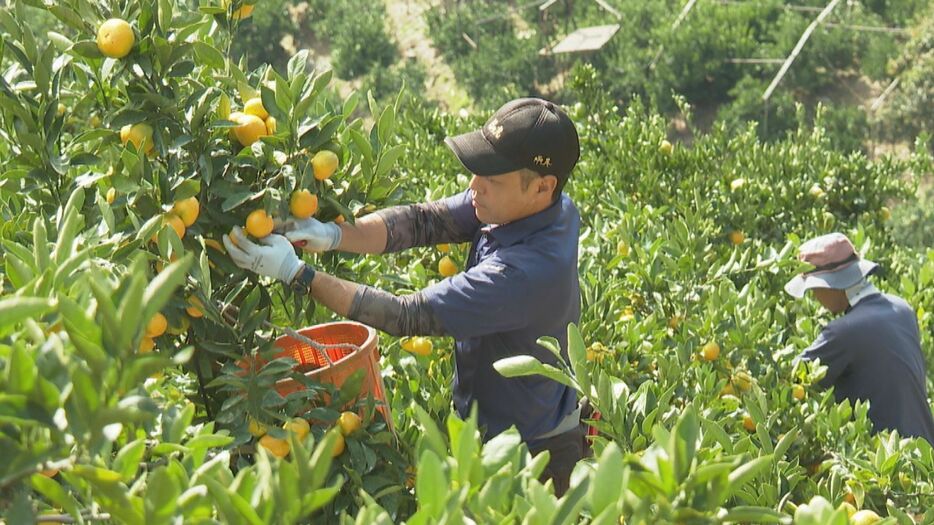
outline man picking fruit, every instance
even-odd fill
[[[897,430],[901,436],[922,437],[934,445],[934,421],[927,397],[925,367],[916,315],[912,307],[899,297],[881,293],[865,278],[877,269],[877,264],[861,258],[848,238],[839,232],[809,240],[800,247],[799,259],[813,265],[814,269],[797,276],[786,284],[785,291],[799,299],[809,289],[820,303],[833,314],[845,313],[824,327],[817,339],[801,354],[800,359],[818,360],[829,369],[820,384],[825,387],[833,386],[836,399],[866,400],[870,402],[869,416],[875,430],[890,429]]]
[[[575,127],[566,114],[551,102],[534,98],[512,100],[497,111],[481,130],[445,139],[457,158],[473,175],[467,191],[441,201],[389,208],[363,217],[354,224],[321,223],[313,218],[287,221],[280,229],[284,236],[273,234],[256,245],[235,228],[235,245],[225,238],[226,247],[237,265],[285,281],[337,313],[398,336],[449,335],[456,340],[453,392],[455,409],[465,418],[475,404],[486,440],[515,425],[534,455],[548,449],[552,458],[544,475],[553,479],[558,494],[567,490],[571,470],[583,454],[583,430],[575,391],[543,376],[504,378],[492,367],[495,360],[514,355],[532,355],[546,363],[556,364],[555,356],[535,342],[541,336],[557,337],[567,359],[567,324],[579,321],[578,244],[580,217],[575,205],[562,191],[579,157],[579,141]],[[312,252],[335,250],[365,254],[383,253],[446,243],[472,242],[466,270],[418,292],[404,297],[327,275],[300,261],[289,242]]]

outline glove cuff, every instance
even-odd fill
[[[330,245],[327,249],[328,251],[337,249],[341,242],[342,238],[342,231],[341,226],[333,222],[330,222],[325,225],[327,227],[328,235],[331,241]]]

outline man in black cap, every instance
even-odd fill
[[[819,336],[798,358],[806,360],[817,360],[827,367],[827,372],[820,385],[833,388],[836,400],[866,400],[870,401],[869,416],[875,431],[886,429],[897,430],[903,437],[922,437],[934,446],[934,418],[928,401],[926,383],[926,369],[920,345],[920,335],[915,310],[901,298],[882,293],[865,279],[877,269],[877,264],[860,257],[850,240],[842,233],[832,233],[809,240],[799,248],[799,260],[813,265],[813,269],[795,277],[785,285],[786,292],[799,299],[810,289],[819,303],[834,314],[844,313],[824,327]]]
[[[577,397],[573,389],[541,376],[504,378],[492,366],[497,360],[513,355],[531,355],[546,363],[556,364],[556,357],[535,342],[542,336],[557,337],[567,360],[567,325],[579,321],[578,244],[580,217],[575,205],[562,191],[579,157],[579,136],[567,115],[553,103],[532,97],[511,101],[498,110],[480,130],[446,139],[447,144],[472,176],[468,190],[438,202],[394,207],[362,217],[355,225],[323,223],[313,219],[287,221],[276,234],[253,244],[237,227],[232,234],[238,243],[224,242],[237,265],[284,281],[299,291],[308,291],[319,302],[337,313],[398,336],[423,335],[449,335],[456,341],[453,393],[455,409],[465,418],[475,404],[485,440],[515,425],[534,455],[547,449],[552,457],[544,476],[553,479],[557,494],[566,492],[571,471],[583,454],[583,434]],[[317,272],[298,258],[290,243],[301,244],[306,251],[340,250],[357,253],[387,253],[420,246],[472,242],[465,271],[411,295],[399,296]]]

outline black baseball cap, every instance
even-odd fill
[[[482,129],[464,134],[446,138],[445,141],[466,169],[478,176],[494,176],[526,168],[544,175],[554,175],[562,182],[567,180],[580,155],[579,138],[573,123],[563,110],[550,101],[537,98],[520,98],[506,103],[489,119]]]

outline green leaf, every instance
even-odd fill
[[[112,464],[112,468],[119,473],[122,479],[126,482],[130,482],[134,480],[145,453],[146,449],[146,439],[140,438],[129,443],[120,449]]]
[[[147,524],[154,524],[169,523],[178,506],[177,499],[181,492],[181,488],[175,477],[169,475],[165,467],[161,466],[152,472],[149,477],[145,494],[144,506]]]
[[[547,377],[572,388],[578,388],[574,382],[567,374],[551,365],[541,363],[539,360],[532,356],[524,355],[519,355],[498,360],[494,364],[494,368],[502,375],[508,378],[529,376],[532,375],[541,375]]]
[[[163,308],[177,288],[185,283],[188,269],[192,265],[193,255],[190,251],[178,260],[170,264],[149,283],[143,295],[143,303],[142,318],[148,320]]]
[[[792,520],[790,516],[767,507],[743,506],[738,506],[731,509],[721,518],[723,522],[760,523],[790,524]]]
[[[444,509],[445,496],[448,492],[448,484],[441,461],[435,453],[429,450],[424,450],[418,463],[416,482],[416,498],[420,508],[433,518],[439,518]]]
[[[73,496],[64,490],[60,484],[54,479],[38,474],[34,474],[30,479],[30,483],[35,491],[40,493],[52,503],[73,517],[78,517],[80,514],[79,504]]]
[[[0,334],[6,329],[26,319],[33,318],[37,318],[47,313],[53,308],[53,304],[51,300],[43,298],[29,297],[10,297],[5,299],[0,299]]]
[[[728,477],[728,493],[733,494],[754,478],[771,466],[773,455],[764,455],[742,465],[735,469]]]
[[[621,510],[620,505],[622,501],[624,478],[623,474],[624,468],[622,451],[611,441],[603,451],[597,463],[588,495],[592,515],[596,515],[611,507],[615,507],[617,516]]]

